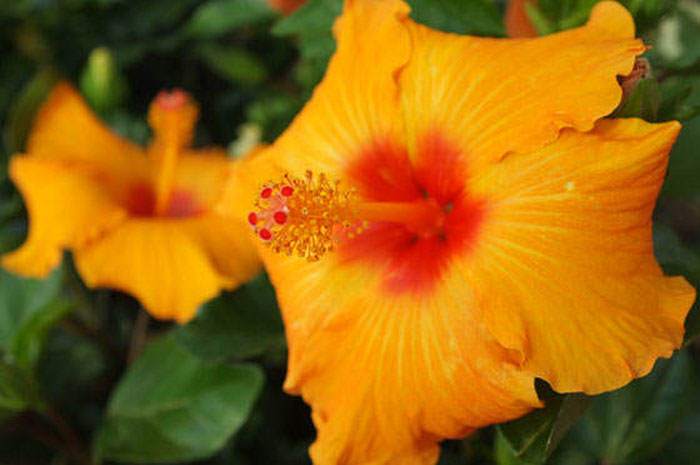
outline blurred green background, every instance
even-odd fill
[[[67,259],[46,281],[24,280],[0,271],[0,464],[172,463],[297,465],[309,463],[307,449],[314,436],[308,409],[300,399],[282,394],[286,354],[282,327],[272,288],[265,276],[206,304],[196,320],[181,328],[147,319],[133,299],[117,292],[87,290]],[[334,45],[330,30],[342,0],[310,0],[292,15],[283,16],[262,0],[18,0],[0,2],[0,254],[22,243],[28,224],[22,201],[7,177],[8,156],[21,150],[37,107],[57,78],[67,78],[79,87],[95,111],[116,131],[140,143],[150,138],[145,119],[148,102],[162,88],[183,87],[200,102],[202,113],[196,143],[228,145],[232,157],[247,143],[274,140],[299,110],[322,75]],[[700,346],[691,339],[700,329],[697,302],[687,322],[687,345],[670,360],[659,362],[651,375],[619,391],[592,398],[578,395],[559,396],[540,386],[548,407],[520,420],[478,432],[467,440],[445,442],[440,464],[521,464],[602,465],[651,464],[688,465],[700,463]],[[656,212],[655,243],[658,259],[669,273],[684,275],[697,286],[700,281],[700,148],[700,2],[689,0],[625,0],[650,50],[653,77],[641,83],[616,114],[642,117],[650,121],[681,120],[685,126],[672,155],[668,178]],[[414,19],[447,31],[502,37],[505,2],[484,0],[411,0]],[[595,0],[542,0],[527,11],[539,32],[545,34],[580,25],[586,18]]]

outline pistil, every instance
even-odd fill
[[[155,193],[155,214],[161,216],[167,215],[171,201],[172,192],[175,185],[177,164],[181,150],[191,142],[194,126],[197,118],[198,110],[197,106],[184,91],[177,89],[171,92],[163,91],[157,96],[152,105],[149,114],[149,122],[155,133],[154,141],[149,150],[154,164],[153,188]]]

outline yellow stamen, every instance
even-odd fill
[[[255,203],[256,210],[247,217],[259,237],[276,252],[300,256],[312,261],[318,260],[325,253],[333,250],[341,238],[352,238],[366,230],[370,222],[385,222],[401,224],[419,236],[437,234],[444,224],[444,211],[435,201],[429,199],[406,202],[362,202],[352,189],[342,190],[338,181],[330,182],[323,173],[315,178],[309,170],[303,180],[286,174],[281,182],[267,182],[262,188]]]

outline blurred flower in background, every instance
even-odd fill
[[[198,113],[197,105],[182,90],[162,91],[150,105],[149,122],[154,132],[153,142],[145,150],[112,133],[100,123],[74,89],[64,83],[56,86],[39,112],[28,141],[26,154],[13,157],[10,163],[10,175],[22,194],[29,212],[30,228],[26,244],[2,258],[3,267],[26,276],[43,278],[60,263],[62,249],[72,250],[78,270],[88,286],[117,288],[135,295],[152,315],[160,319],[174,319],[182,323],[191,319],[200,305],[224,288],[233,288],[253,277],[260,270],[254,248],[244,235],[241,223],[220,217],[213,210],[232,171],[240,168],[241,163],[230,160],[222,149],[195,150],[189,149]]]

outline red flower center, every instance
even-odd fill
[[[419,143],[415,162],[411,163],[406,149],[386,141],[375,144],[361,154],[357,162],[350,167],[347,173],[365,200],[380,202],[404,202],[427,203],[432,206],[415,223],[373,222],[364,233],[342,242],[338,251],[343,260],[350,262],[362,261],[381,268],[385,276],[384,283],[387,290],[394,293],[414,293],[430,291],[442,278],[451,260],[469,248],[473,243],[484,214],[483,203],[469,197],[466,190],[463,154],[438,134],[433,132]]]
[[[151,185],[144,183],[132,185],[127,194],[126,203],[126,210],[132,215],[138,217],[156,217],[156,197],[155,192]],[[170,194],[167,208],[162,216],[174,218],[181,218],[193,216],[202,213],[202,207],[196,200],[193,194],[185,190],[178,189],[174,189]]]

